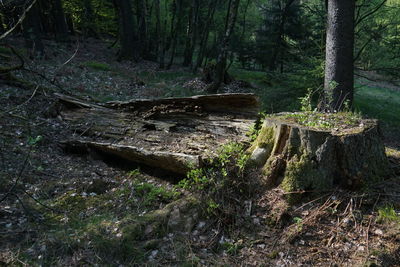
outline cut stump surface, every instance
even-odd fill
[[[381,140],[381,134],[377,120],[361,120],[358,125],[342,130],[338,129],[324,130],[307,127],[286,119],[284,113],[266,118],[256,140],[250,149],[251,161],[255,164],[263,168],[263,175],[265,183],[271,187],[280,186],[287,192],[324,191],[333,189],[335,185],[353,188],[357,188],[363,185],[377,181],[388,173],[388,167],[384,146]]]
[[[247,143],[249,138],[245,135],[257,119],[259,106],[258,99],[252,94],[223,94],[180,98],[172,98],[149,100],[135,100],[124,102],[111,102],[103,104],[94,104],[64,95],[57,95],[61,104],[59,115],[68,123],[75,133],[70,139],[62,142],[69,151],[90,151],[101,152],[120,157],[130,161],[180,174],[184,174],[192,168],[201,167],[203,160],[214,156],[221,145],[231,142]]]

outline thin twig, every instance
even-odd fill
[[[0,36],[0,40],[4,39],[6,37],[11,33],[22,23],[26,16],[26,15],[36,2],[36,0],[33,0],[31,4],[29,5],[27,9],[25,9],[23,14],[21,16],[16,24],[10,29]]]
[[[40,201],[34,197],[29,193],[26,190],[22,189],[21,190],[22,192],[26,194],[26,195],[32,199],[37,203],[47,209],[50,210],[55,213],[63,213],[61,212],[56,210],[44,204]]]
[[[26,101],[19,105],[7,111],[1,112],[0,115],[2,114],[6,114],[16,110],[30,102],[31,100],[35,95],[39,87],[38,85],[37,85],[34,91],[30,97]]]
[[[33,149],[33,146],[31,146],[25,158],[24,162],[22,166],[14,183],[8,191],[0,200],[0,202],[2,202],[11,194],[18,184],[26,167],[28,161],[30,157],[31,153]]]

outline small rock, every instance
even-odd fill
[[[171,213],[170,217],[168,221],[168,227],[171,229],[175,229],[179,228],[181,220],[181,216],[180,212],[178,208],[175,208]]]
[[[257,225],[260,225],[260,219],[258,218],[253,218],[253,223]]]
[[[265,249],[266,245],[264,244],[258,244],[257,247],[263,249]]]
[[[153,250],[151,253],[152,258],[153,257],[157,256],[157,255],[159,251],[157,250]]]
[[[203,228],[206,224],[205,222],[201,221],[200,221],[197,226],[198,230],[199,229]]]
[[[383,231],[380,229],[376,229],[374,232],[374,234],[381,236],[383,235]]]
[[[263,148],[257,147],[253,152],[250,158],[251,162],[255,163],[258,166],[262,166],[266,161],[268,157],[268,150],[265,148]]]

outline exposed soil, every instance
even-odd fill
[[[157,76],[166,72],[185,71],[179,67],[166,71],[159,71],[156,64],[149,62],[131,63],[127,62],[115,63],[115,51],[97,40],[90,40],[83,43],[61,46],[51,42],[46,43],[48,58],[32,61],[26,59],[26,68],[45,75],[51,83],[32,72],[20,71],[17,76],[51,89],[29,90],[7,86],[0,83],[0,236],[0,265],[75,266],[103,264],[125,266],[139,265],[168,266],[195,265],[278,266],[400,266],[400,223],[396,217],[384,216],[378,212],[379,208],[391,206],[396,213],[400,208],[400,156],[399,147],[394,147],[388,152],[395,175],[370,191],[360,193],[341,191],[330,192],[316,199],[306,199],[303,203],[289,207],[283,192],[278,189],[264,191],[260,188],[254,196],[244,203],[237,203],[245,212],[237,214],[233,222],[222,222],[214,217],[201,217],[194,222],[191,231],[178,227],[155,238],[141,239],[139,244],[144,248],[140,258],[119,260],[112,255],[105,256],[95,249],[94,240],[82,233],[71,231],[71,220],[88,220],[105,211],[114,214],[110,225],[99,225],[98,229],[110,229],[101,234],[123,239],[125,233],[118,230],[122,228],[120,221],[127,222],[129,216],[140,216],[162,209],[180,197],[191,195],[183,189],[175,189],[171,183],[159,178],[155,170],[150,174],[141,174],[139,180],[130,172],[139,166],[108,163],[94,154],[80,155],[66,153],[60,146],[60,142],[78,134],[63,117],[52,114],[52,107],[57,102],[52,92],[60,92],[87,98],[92,101],[121,100],[166,96],[166,85],[148,88],[140,73],[145,72]],[[145,183],[172,193],[158,193],[148,204],[143,194],[135,193]],[[113,71],[99,71],[81,64],[87,61],[106,62]],[[183,85],[200,83],[192,78],[182,79],[178,77],[176,83]],[[246,90],[235,85],[224,88],[224,92],[236,92]],[[202,93],[202,84],[192,87],[194,93]],[[65,235],[57,238],[53,232],[60,228]],[[14,39],[13,43],[22,47],[22,40]],[[257,180],[257,172],[253,172],[253,178]]]

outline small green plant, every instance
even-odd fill
[[[297,229],[299,232],[302,231],[303,225],[303,219],[299,217],[294,217],[293,220],[296,225]]]
[[[218,155],[207,163],[207,167],[199,169],[195,169],[188,172],[187,178],[181,181],[178,186],[198,193],[203,200],[205,213],[210,216],[217,216],[221,219],[227,217],[231,218],[237,216],[237,199],[247,199],[255,187],[248,179],[245,179],[245,172],[249,156],[245,153],[245,149],[242,145],[235,143],[230,143],[221,147],[218,151]]]
[[[255,124],[253,125],[252,125],[246,133],[247,134],[245,135],[249,137],[251,142],[255,141],[259,133],[259,126],[257,129],[256,124]]]
[[[310,88],[308,88],[307,93],[305,96],[299,98],[301,106],[301,111],[306,112],[311,112],[313,110],[312,107],[312,97],[314,93],[312,89]]]
[[[221,247],[225,250],[227,254],[232,255],[230,256],[236,255],[243,246],[239,244],[231,242],[223,242],[221,245]]]
[[[37,146],[37,144],[44,138],[40,135],[39,135],[35,137],[29,136],[27,142],[28,145],[33,147]]]
[[[168,203],[169,202],[176,199],[180,196],[180,193],[174,190],[168,190],[165,188],[161,186],[156,186],[152,184],[148,183],[142,183],[137,183],[134,187],[135,192],[140,199],[141,199],[142,203],[145,207],[150,207],[155,205],[160,202]]]
[[[392,205],[386,205],[378,209],[378,222],[400,222],[400,215],[397,213]]]
[[[95,61],[87,61],[82,64],[83,66],[91,68],[95,70],[104,71],[111,71],[111,67],[108,64]]]
[[[140,175],[140,169],[135,169],[133,170],[128,172],[128,177],[130,178],[134,178]]]

